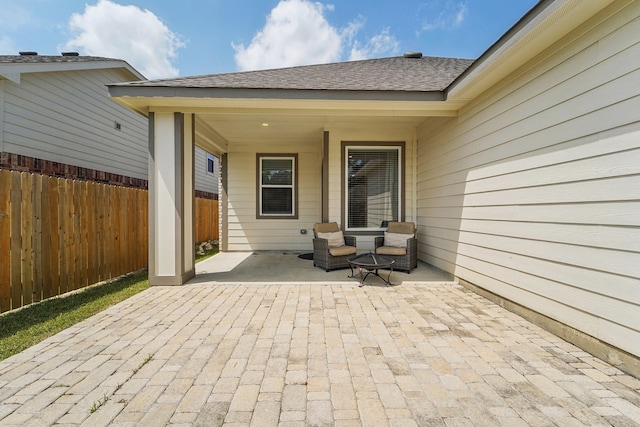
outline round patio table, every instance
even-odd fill
[[[391,285],[390,278],[393,271],[393,265],[396,261],[389,257],[370,253],[365,254],[355,255],[347,258],[351,271],[350,279],[355,277],[354,271],[354,267],[358,268],[359,276],[359,287],[362,287],[366,278],[369,274],[373,274],[383,280],[387,285]],[[387,280],[379,274],[378,269],[390,268],[390,271]]]

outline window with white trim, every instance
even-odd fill
[[[258,173],[257,180],[257,218],[297,218],[297,155],[293,154],[285,154],[281,155],[269,154],[257,154],[257,169]]]
[[[344,183],[345,187],[344,191],[345,221],[347,230],[376,231],[386,226],[385,222],[401,220],[402,206],[402,175],[403,171],[402,152],[402,145],[354,144],[344,143]]]

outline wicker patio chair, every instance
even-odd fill
[[[389,222],[384,236],[379,236],[374,239],[375,250],[376,254],[388,256],[396,261],[393,265],[393,270],[399,270],[408,272],[417,267],[417,242],[415,224],[412,222]]]
[[[330,223],[316,223],[314,226],[314,237],[313,242],[314,254],[313,258],[314,262],[314,266],[325,269],[325,271],[350,267],[346,259],[350,256],[356,254],[356,236],[344,236],[335,221]]]

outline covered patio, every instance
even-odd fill
[[[287,278],[287,271],[305,270],[311,262],[290,254],[261,254],[229,259],[222,254],[198,264],[196,277],[183,286],[156,286],[0,363],[0,425],[156,426],[161,425],[210,426],[507,426],[640,425],[640,381],[459,285],[423,264],[410,274],[394,273],[394,287],[372,283],[361,288],[342,270],[297,278]],[[285,264],[289,267],[263,271],[263,281],[244,281],[256,267]]]
[[[196,265],[196,277],[188,283],[235,284],[241,283],[245,284],[250,283],[258,285],[269,284],[309,284],[323,285],[330,284],[355,286],[359,284],[357,269],[340,269],[327,272],[323,269],[314,267],[312,259],[305,259],[305,255],[313,255],[305,252],[259,251],[257,252],[230,252],[220,253]],[[389,278],[392,285],[415,284],[452,284],[457,283],[452,275],[426,263],[419,262],[418,267],[409,273],[397,271],[380,270],[380,275],[384,278]],[[365,286],[387,286],[382,280],[372,274],[366,278]],[[352,272],[356,276],[351,278]]]

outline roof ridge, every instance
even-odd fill
[[[435,56],[423,56],[419,58],[410,58],[403,56],[391,56],[393,57],[370,58],[368,59],[311,64],[284,67],[278,68],[272,68],[208,74],[204,74],[171,78],[157,79],[147,81],[149,84],[181,81],[185,82],[190,81],[196,81],[204,79],[217,78],[224,79],[229,77],[240,78],[247,76],[256,76],[268,74],[282,73],[302,71],[306,71],[314,69],[323,69],[331,67],[346,67],[394,61],[421,61],[425,62],[444,61],[461,61],[470,64],[475,60],[471,59]]]

